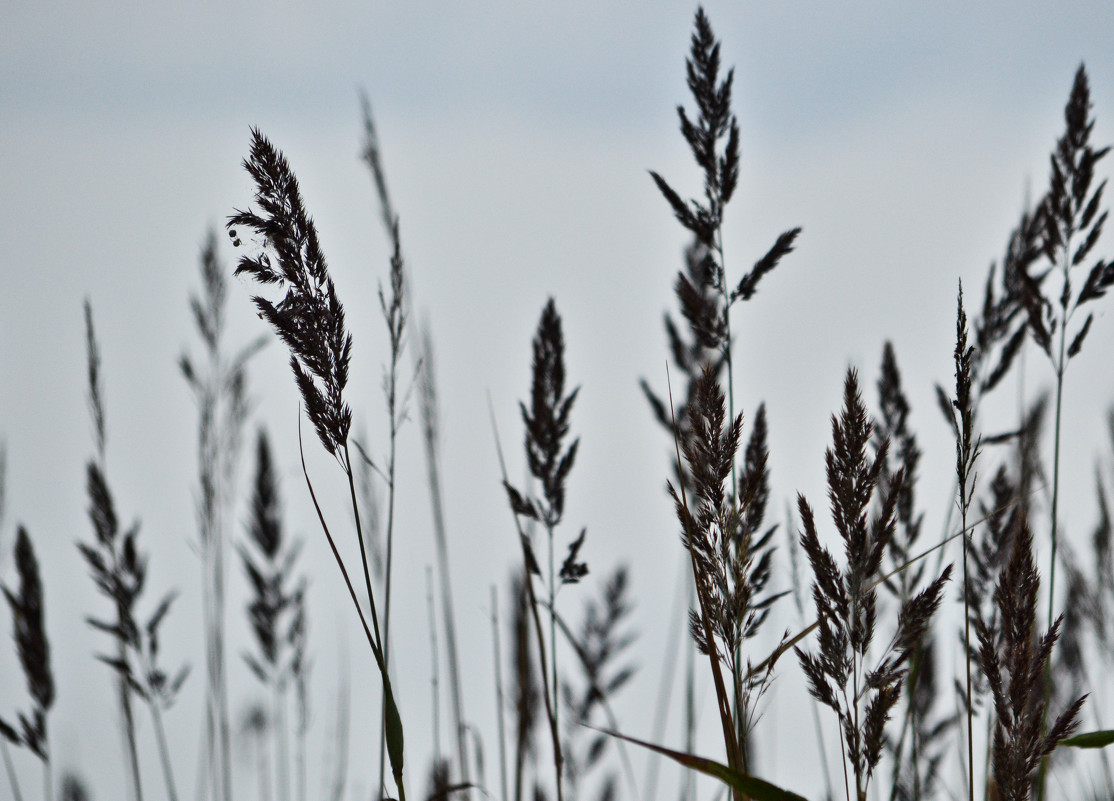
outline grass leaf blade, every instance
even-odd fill
[[[717,779],[756,801],[807,801],[803,797],[760,779],[743,774],[713,760],[687,753],[676,751],[606,729],[595,729],[609,735],[636,744],[665,756],[686,767]]]

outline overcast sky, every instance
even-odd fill
[[[300,179],[356,338],[350,399],[374,454],[386,448],[381,378],[387,342],[375,292],[390,264],[372,185],[360,161],[360,87],[371,96],[401,230],[416,315],[433,330],[442,403],[444,484],[468,715],[486,742],[488,782],[497,787],[489,587],[504,595],[518,547],[501,488],[487,408],[490,394],[513,478],[525,472],[516,402],[529,392],[530,337],[549,295],[564,316],[569,381],[583,386],[571,423],[583,443],[569,489],[568,536],[588,526],[584,555],[598,577],[625,560],[632,566],[639,676],[616,701],[624,730],[648,737],[682,554],[665,492],[671,444],[653,422],[636,382],[665,387],[663,312],[676,306],[670,290],[686,238],[646,173],[654,168],[686,196],[700,191],[699,176],[677,127],[694,6],[678,2],[525,2],[30,3],[6,5],[0,16],[0,439],[7,444],[6,513],[0,535],[0,576],[11,582],[10,545],[17,522],[28,526],[43,562],[48,624],[60,693],[50,726],[58,766],[85,774],[99,798],[115,798],[124,784],[108,671],[90,656],[106,643],[81,621],[104,610],[72,543],[90,537],[82,470],[93,449],[85,397],[82,300],[92,303],[102,350],[109,434],[108,473],[123,519],[141,518],[153,585],[183,591],[166,625],[166,662],[191,661],[197,670],[169,719],[179,780],[191,798],[201,726],[200,603],[194,510],[196,411],[175,363],[182,351],[201,352],[187,309],[205,233],[251,201],[252,187],[240,164],[256,125],[286,154]],[[759,401],[768,403],[775,520],[799,490],[824,510],[823,455],[847,366],[858,367],[871,405],[883,340],[895,343],[924,450],[922,498],[928,532],[942,530],[954,461],[951,441],[933,401],[933,382],[951,385],[956,283],[963,278],[973,307],[1027,197],[1040,195],[1076,67],[1088,65],[1099,145],[1114,141],[1114,6],[1108,2],[809,3],[707,4],[727,64],[736,66],[735,106],[742,132],[742,180],[724,228],[729,279],[737,280],[784,229],[803,226],[798,246],[734,319],[737,400],[747,419]],[[302,564],[311,578],[311,643],[316,655],[313,754],[329,744],[340,638],[346,638],[353,683],[353,786],[365,797],[374,762],[375,676],[311,513],[297,460],[297,398],[281,347],[274,341],[251,365],[256,417],[275,441],[289,529],[307,540]],[[409,424],[401,442],[396,588],[398,683],[416,792],[432,747],[424,573],[434,555],[418,428]],[[1064,437],[1065,526],[1081,543],[1095,519],[1092,476],[1106,408],[1114,398],[1114,316],[1100,313],[1084,352],[1069,370]],[[820,794],[819,772],[795,767],[799,747],[813,743],[797,666],[785,661],[760,771],[811,797]],[[241,713],[255,690],[238,654],[247,646],[239,568],[230,593],[234,713]],[[266,332],[250,306],[251,284],[230,278],[228,336],[234,347]],[[346,515],[336,465],[314,452],[309,467],[340,530]],[[26,704],[12,649],[0,649],[0,716]],[[1051,386],[1048,363],[1033,349],[1025,361],[1026,395]],[[559,599],[571,616],[597,587],[590,579]],[[27,793],[34,798],[39,775],[26,755],[16,755]],[[714,727],[701,737],[702,752],[720,758]],[[222,257],[231,271],[234,253],[221,232]],[[237,507],[230,528],[240,537],[245,513]],[[159,787],[153,751],[145,780]],[[676,702],[667,738],[678,745]]]

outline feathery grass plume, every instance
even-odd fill
[[[383,729],[387,753],[401,801],[405,801],[403,728],[390,681],[385,649],[385,637],[381,634],[355,488],[354,475],[348,443],[352,414],[342,395],[347,383],[352,341],[315,227],[304,206],[297,180],[287,160],[257,129],[253,129],[251,153],[243,163],[256,185],[255,199],[262,213],[238,210],[227,222],[230,236],[239,241],[237,226],[247,227],[258,239],[258,252],[241,257],[235,274],[246,273],[263,285],[278,285],[285,293],[276,304],[260,296],[253,297],[258,310],[291,351],[290,363],[308,415],[326,451],[336,459],[347,478],[372,622],[370,628],[306,473],[307,485],[322,527],[360,619],[383,681]],[[392,263],[392,284],[395,272],[401,273],[401,258],[396,237],[396,251]]]
[[[937,673],[937,645],[931,633],[926,631],[911,660],[906,685],[908,718],[911,722],[908,750],[902,748],[903,742],[887,743],[893,754],[894,774],[890,797],[894,801],[916,801],[937,797],[942,788],[942,767],[949,750],[950,737],[960,717],[956,714],[940,716],[937,712],[940,691]]]
[[[571,797],[580,797],[586,776],[599,765],[606,752],[609,736],[597,731],[582,745],[580,736],[587,731],[584,727],[591,724],[598,709],[603,708],[609,713],[608,701],[624,687],[635,674],[635,667],[631,664],[615,665],[635,639],[633,632],[621,630],[633,606],[629,598],[627,568],[621,565],[604,581],[600,599],[590,598],[586,601],[580,631],[572,640],[584,675],[584,686],[578,691],[568,680],[562,684],[562,693],[574,727],[570,727],[564,749]],[[605,801],[615,794],[617,781],[611,772],[601,777],[597,795],[598,801]],[[617,722],[609,715],[608,726],[617,730]],[[561,620],[561,624],[566,633],[572,634]],[[632,785],[631,794],[638,795]]]
[[[924,514],[916,510],[916,484],[921,453],[914,434],[908,426],[910,407],[902,386],[901,376],[892,343],[888,341],[884,344],[878,388],[880,414],[873,428],[873,441],[877,451],[886,443],[891,443],[879,477],[880,491],[885,493],[899,471],[902,479],[898,488],[895,535],[890,539],[885,555],[885,561],[888,565],[887,573],[906,564],[915,555]],[[922,561],[887,580],[883,585],[900,601],[906,601],[921,583],[927,565]]]
[[[798,628],[803,631],[807,630],[804,595],[805,586],[800,577],[800,554],[802,550],[799,539],[794,533],[799,530],[791,503],[786,501],[786,524],[785,528],[790,580],[790,591],[797,613]],[[825,799],[833,799],[835,795],[823,729],[821,724],[819,704],[815,697],[810,695],[810,705],[824,782]]]
[[[813,511],[802,495],[798,501],[802,526],[801,543],[814,573],[813,594],[818,620],[819,654],[795,650],[814,697],[838,714],[846,762],[850,762],[857,801],[865,800],[870,778],[882,755],[884,726],[899,698],[906,664],[929,625],[951,571],[950,565],[926,588],[901,605],[894,636],[872,668],[867,662],[876,627],[876,591],[883,555],[894,532],[899,490],[903,477],[899,471],[885,488],[878,486],[889,445],[883,442],[870,462],[865,452],[873,429],[862,401],[855,370],[849,370],[845,381],[843,411],[832,420],[833,444],[826,453],[827,476],[833,521],[844,545],[847,567],[842,571],[831,553],[819,541]],[[868,511],[876,488],[880,494],[877,513],[868,520]]]
[[[1038,449],[1043,423],[1047,410],[1047,395],[1040,395],[1029,407],[1017,432],[1016,476],[1012,477],[1006,464],[1000,465],[978,503],[982,523],[971,534],[967,582],[962,592],[973,621],[979,621],[988,631],[997,632],[999,626],[996,608],[993,603],[993,592],[1001,572],[1009,560],[1015,531],[1021,518],[1029,518],[1032,493],[1041,477]],[[973,705],[977,708],[981,696],[988,688],[976,673],[973,677]],[[972,649],[971,657],[977,660],[977,654]]]
[[[699,651],[710,658],[719,696],[719,663],[725,663],[733,679],[729,696],[718,698],[724,725],[732,728],[731,736],[725,738],[731,766],[748,773],[745,756],[739,749],[753,723],[754,704],[765,689],[771,674],[768,670],[751,679],[750,662],[741,662],[742,641],[755,635],[766,618],[771,604],[784,593],[761,596],[769,580],[774,528],[759,532],[768,496],[764,412],[759,411],[747,453],[737,496],[725,492],[741,439],[742,414],[725,426],[725,398],[711,368],[704,370],[690,411],[691,431],[681,444],[694,492],[693,504],[669,482],[669,487],[682,528],[682,541],[691,558],[699,610],[690,612],[690,631]]]
[[[983,523],[979,528],[980,536],[972,542],[968,552],[969,563],[966,586],[960,591],[971,619],[977,627],[996,635],[1001,631],[997,608],[993,603],[993,592],[1002,571],[1008,562],[1013,546],[1013,536],[1024,513],[1020,504],[1016,504],[1017,486],[1010,478],[1005,465],[1000,465],[986,495],[979,502]],[[973,677],[972,696],[963,702],[977,709],[982,695],[989,689],[980,673],[974,673]],[[971,650],[970,657],[977,660],[977,651]]]
[[[177,793],[162,714],[172,706],[190,671],[189,665],[184,665],[171,676],[159,665],[160,629],[177,595],[176,591],[167,592],[144,622],[139,622],[137,606],[146,586],[147,557],[138,547],[139,523],[135,522],[126,532],[121,533],[113,497],[105,476],[105,416],[99,377],[99,355],[90,306],[86,303],[86,312],[90,389],[90,405],[93,410],[97,454],[87,464],[87,492],[90,504],[88,512],[94,529],[94,542],[77,544],[99,590],[114,603],[115,617],[109,620],[86,617],[88,625],[110,635],[116,643],[115,653],[97,657],[117,673],[133,796],[142,799],[132,700],[133,694],[147,705],[151,714],[168,799],[176,801]]]
[[[50,661],[50,649],[44,622],[44,593],[37,561],[29,534],[23,526],[18,526],[14,551],[16,571],[19,579],[18,590],[5,585],[1,588],[11,611],[13,623],[13,638],[32,704],[29,715],[18,713],[19,731],[0,717],[0,735],[12,744],[25,746],[44,763],[44,798],[52,798],[51,761],[46,718],[55,698],[55,687]]]
[[[1051,626],[1055,608],[1055,586],[1058,531],[1060,436],[1065,371],[1069,361],[1080,352],[1093,321],[1093,313],[1089,313],[1081,325],[1075,326],[1069,343],[1068,330],[1079,309],[1102,297],[1114,283],[1114,265],[1101,258],[1093,262],[1085,279],[1076,292],[1072,282],[1072,271],[1089,260],[1101,236],[1109,212],[1101,207],[1105,180],[1092,190],[1096,164],[1109,152],[1109,147],[1096,149],[1089,143],[1094,123],[1091,113],[1090,89],[1084,66],[1079,65],[1065,112],[1066,130],[1058,140],[1050,159],[1050,186],[1044,201],[1043,253],[1051,271],[1060,274],[1059,294],[1054,296],[1037,277],[1022,273],[1021,295],[1033,339],[1050,360],[1056,377],[1056,400],[1052,492],[1048,622]]]
[[[190,296],[190,306],[195,326],[203,344],[204,358],[198,361],[185,352],[179,357],[179,368],[194,396],[198,409],[198,485],[197,500],[198,548],[202,565],[202,597],[206,660],[205,741],[203,757],[208,768],[204,771],[213,799],[228,801],[231,796],[231,753],[224,632],[225,624],[225,563],[227,544],[224,529],[227,514],[235,499],[235,485],[244,425],[248,413],[246,365],[264,343],[260,338],[230,356],[226,351],[224,335],[226,294],[225,268],[218,258],[216,233],[210,230],[202,247],[200,260],[201,292]]]
[[[739,127],[730,106],[734,69],[720,79],[720,46],[702,7],[697,9],[689,56],[686,60],[687,83],[698,110],[694,121],[681,105],[677,108],[681,131],[704,177],[704,199],[685,202],[660,174],[651,171],[651,177],[682,225],[694,235],[693,243],[686,253],[686,269],[678,273],[675,288],[682,314],[689,325],[691,341],[686,342],[668,315],[665,323],[673,359],[686,377],[686,404],[668,414],[666,405],[643,380],[641,386],[659,422],[677,437],[685,438],[696,385],[706,365],[712,364],[717,379],[725,365],[729,415],[735,416],[734,375],[730,310],[735,303],[752,299],[762,278],[776,267],[784,256],[792,251],[801,228],[786,230],[732,289],[728,281],[722,233],[725,211],[739,183]],[[746,715],[736,709],[737,735],[745,756]],[[731,464],[731,495],[741,483],[735,465]],[[674,472],[683,487],[683,472],[678,455]],[[740,662],[742,654],[736,653],[734,659]]]
[[[872,429],[875,450],[894,442],[893,450],[888,449],[879,478],[880,495],[886,496],[899,473],[901,478],[897,491],[895,529],[884,554],[885,573],[892,576],[882,583],[900,605],[909,601],[921,587],[927,566],[926,561],[907,566],[916,554],[924,513],[917,511],[915,491],[921,451],[908,424],[910,405],[902,387],[901,376],[892,344],[888,340],[884,346],[878,387],[880,415]],[[892,775],[891,801],[931,797],[936,788],[939,770],[945,753],[946,739],[955,720],[955,716],[933,717],[937,695],[935,643],[928,630],[912,650],[905,682],[905,712],[897,740],[886,739],[898,769]]]
[[[349,469],[344,457],[353,414],[342,397],[348,378],[352,339],[345,326],[344,311],[336,293],[313,221],[305,210],[297,180],[286,159],[257,129],[253,129],[251,152],[244,165],[256,184],[255,198],[262,214],[237,210],[226,223],[231,237],[239,237],[237,226],[248,228],[261,240],[257,254],[241,256],[235,274],[247,274],[261,285],[281,287],[285,294],[277,304],[261,296],[252,297],[256,307],[291,352],[290,363],[307,414],[327,452]]]
[[[684,400],[672,408],[653,391],[646,379],[640,379],[640,386],[658,423],[668,431],[671,438],[682,437],[690,430],[689,411],[694,402],[696,387],[706,365],[711,365],[717,377],[721,376],[725,360],[723,352],[715,347],[706,347],[706,329],[714,317],[720,295],[711,283],[709,249],[696,236],[684,252],[685,269],[675,282],[675,291],[689,330],[687,339],[668,312],[663,316],[671,356],[684,381]],[[685,750],[691,754],[695,749],[695,644],[686,636],[685,661]],[[670,457],[674,479],[689,492],[693,489],[677,455]],[[655,719],[663,720],[669,695],[663,691],[659,696]],[[686,775],[686,794],[694,793],[694,774],[690,770]],[[690,581],[689,606],[695,603],[695,590]],[[677,648],[672,640],[663,644],[669,654]],[[653,762],[650,769],[655,770],[658,763]]]
[[[727,283],[722,233],[725,209],[737,188],[739,171],[739,127],[730,107],[734,72],[731,68],[720,81],[720,48],[704,10],[701,6],[696,12],[690,54],[686,61],[687,81],[698,111],[695,121],[691,120],[682,105],[677,108],[682,133],[704,175],[704,201],[691,200],[686,204],[658,173],[651,171],[651,176],[680,223],[691,232],[701,247],[697,252],[698,267],[689,270],[701,280],[695,282],[683,272],[678,275],[676,290],[683,312],[703,348],[720,351],[727,367],[729,408],[734,413],[730,318],[730,307],[737,301],[751,300],[759,283],[792,249],[801,229],[793,228],[781,234],[773,245],[740,280],[733,290]]]
[[[983,303],[974,323],[975,352],[972,365],[976,399],[994,389],[1009,372],[1024,342],[1028,325],[1022,295],[1026,275],[1041,283],[1048,272],[1037,274],[1032,271],[1042,255],[1042,234],[1045,223],[1043,201],[1034,209],[1024,208],[1016,228],[1010,233],[1000,272],[993,262],[987,274]],[[995,284],[1001,280],[1000,294],[996,294]]]
[[[1037,595],[1040,582],[1032,554],[1032,535],[1025,521],[1021,520],[1008,563],[999,580],[994,598],[1001,620],[1000,642],[981,625],[977,626],[980,663],[988,681],[994,702],[996,721],[992,745],[992,771],[999,798],[1003,801],[1027,801],[1031,796],[1032,780],[1043,759],[1051,753],[1059,741],[1069,736],[1077,726],[1079,714],[1086,696],[1078,698],[1058,716],[1048,729],[1044,729],[1046,706],[1043,679],[1053,646],[1058,639],[1061,620],[1057,619],[1043,637],[1036,637]]]
[[[954,354],[956,391],[952,404],[951,422],[956,439],[956,472],[958,491],[957,503],[960,511],[963,536],[963,551],[964,645],[966,680],[964,697],[970,699],[972,694],[971,647],[971,615],[969,603],[969,556],[971,537],[967,524],[968,512],[973,499],[975,478],[974,467],[980,451],[981,439],[975,439],[975,413],[973,397],[973,362],[975,347],[968,345],[967,317],[963,305],[962,283],[960,281],[957,300],[956,344]],[[967,706],[968,752],[968,784],[970,799],[974,800],[973,710],[969,702]]]
[[[77,543],[97,587],[113,604],[115,617],[107,621],[89,617],[85,620],[89,625],[110,635],[116,643],[115,653],[97,657],[113,669],[117,677],[132,798],[143,801],[132,702],[133,693],[147,704],[153,718],[168,796],[173,801],[177,797],[161,713],[172,704],[188,674],[188,665],[181,668],[172,680],[158,665],[159,629],[176,595],[173,590],[163,597],[143,626],[137,620],[137,605],[145,587],[148,558],[138,548],[139,523],[135,522],[127,531],[121,533],[113,498],[106,476],[106,425],[100,374],[100,357],[90,305],[86,300],[85,307],[89,402],[93,419],[96,454],[87,464],[86,490],[89,500],[88,514],[95,534],[92,543]]]
[[[381,147],[369,99],[365,91],[361,90],[360,97],[364,128],[364,141],[361,157],[369,167],[375,184],[380,206],[381,218],[387,233],[391,234],[397,220],[388,190],[385,171],[383,167]]]
[[[527,575],[527,583],[543,665],[543,685],[554,753],[557,801],[563,801],[564,763],[559,732],[559,684],[556,639],[557,617],[555,602],[560,587],[579,582],[588,572],[587,564],[577,560],[586,535],[586,528],[568,546],[567,554],[558,571],[554,553],[555,530],[564,515],[565,485],[578,451],[579,439],[575,439],[566,447],[564,442],[569,432],[569,417],[580,388],[565,395],[564,343],[561,320],[554,301],[551,297],[543,310],[534,339],[530,407],[519,403],[525,429],[524,442],[529,470],[541,486],[542,497],[531,497],[514,488],[504,476],[504,484],[519,532]],[[540,522],[546,529],[548,545],[548,581],[543,577],[530,540],[522,530],[520,517]],[[533,575],[543,579],[547,591],[550,626],[548,664],[546,664],[544,637],[536,610],[537,601],[533,586]]]
[[[695,400],[696,388],[706,366],[711,366],[717,378],[721,377],[725,361],[724,351],[716,346],[717,339],[710,344],[706,331],[717,314],[719,294],[710,279],[711,262],[708,248],[695,238],[684,251],[685,269],[678,276],[675,287],[682,314],[688,324],[687,339],[668,312],[663,316],[671,357],[683,380],[683,401],[676,404],[671,411],[668,403],[656,394],[645,379],[640,379],[640,386],[658,423],[667,430],[672,439],[675,429],[682,438],[690,429],[689,410]],[[674,460],[673,473],[677,481],[688,480],[680,464]]]
[[[969,364],[972,415],[976,416],[983,397],[999,386],[1009,373],[1022,350],[1029,327],[1023,300],[1023,284],[1030,279],[1040,285],[1049,272],[1034,273],[1034,266],[1042,257],[1044,219],[1045,208],[1042,200],[1035,208],[1025,207],[1016,226],[1009,236],[1000,269],[997,263],[992,262],[987,275],[982,304],[973,323],[974,347]],[[949,426],[956,430],[952,395],[938,382],[935,387],[938,406]],[[1020,425],[982,437],[981,443],[988,446],[1013,442],[1023,435],[1024,421]],[[953,506],[949,506],[944,525],[945,532],[952,530]]]
[[[290,784],[286,714],[286,690],[291,683],[298,683],[306,665],[306,644],[305,579],[295,582],[292,575],[301,544],[287,542],[283,532],[278,484],[265,430],[259,429],[256,450],[256,474],[251,502],[247,542],[237,546],[253,592],[247,611],[259,653],[244,652],[244,659],[258,680],[271,692],[273,745],[276,758],[276,784],[279,800],[288,801]]]

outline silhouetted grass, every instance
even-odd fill
[[[476,791],[503,801],[651,799],[656,787],[637,787],[626,748],[630,741],[726,784],[735,801],[802,798],[786,788],[802,777],[770,774],[772,740],[761,718],[782,715],[781,699],[765,701],[779,674],[800,668],[812,699],[835,715],[843,780],[828,778],[829,797],[915,801],[962,797],[1017,801],[1069,791],[1109,799],[1114,775],[1096,781],[1091,764],[1048,761],[1060,746],[1100,747],[1114,740],[1101,724],[1109,710],[1083,701],[1114,652],[1114,568],[1108,471],[1096,471],[1098,522],[1087,545],[1069,549],[1059,510],[1061,461],[1079,457],[1061,449],[1065,370],[1101,319],[1096,305],[1114,284],[1114,266],[1096,255],[1107,216],[1097,169],[1108,148],[1094,146],[1088,77],[1079,67],[1052,155],[1049,186],[1010,234],[1001,265],[990,267],[981,304],[969,322],[960,288],[954,347],[955,390],[936,389],[955,447],[954,498],[936,510],[917,491],[934,438],[914,434],[909,400],[892,343],[883,345],[876,416],[862,398],[858,371],[848,368],[825,457],[830,523],[800,494],[788,552],[806,557],[811,605],[796,560],[785,587],[769,515],[772,415],[736,408],[731,308],[748,301],[798,243],[800,227],[784,231],[738,280],[729,280],[722,234],[729,204],[739,191],[740,131],[732,106],[734,79],[703,9],[697,11],[685,70],[696,112],[678,108],[681,132],[702,176],[703,197],[686,202],[657,172],[651,178],[691,240],[674,285],[680,318],[665,316],[678,400],[641,382],[654,419],[669,432],[674,457],[662,466],[681,535],[675,558],[684,559],[693,582],[686,644],[707,659],[724,749],[712,759],[695,754],[697,662],[689,667],[687,721],[654,744],[625,733],[611,701],[636,685],[629,570],[588,571],[586,526],[565,533],[566,494],[582,441],[574,433],[576,354],[566,354],[565,327],[554,298],[545,302],[532,340],[528,400],[520,404],[528,484],[511,484],[499,445],[500,477],[514,520],[506,541],[521,557],[512,574],[503,626],[492,590],[498,732],[481,731],[465,716],[461,648],[488,644],[457,641],[442,484],[463,479],[439,469],[440,423],[431,338],[425,334],[414,360],[439,578],[428,587],[434,718],[428,739],[405,743],[402,730],[423,731],[394,698],[391,654],[410,663],[417,632],[390,627],[394,547],[410,549],[420,539],[396,530],[396,471],[410,390],[402,371],[413,299],[375,124],[365,98],[363,160],[370,170],[389,244],[377,309],[387,327],[384,384],[388,433],[379,458],[353,438],[349,371],[371,369],[355,361],[347,313],[293,168],[277,146],[255,129],[244,165],[255,185],[253,205],[230,216],[227,233],[243,254],[235,271],[261,287],[254,306],[285,347],[306,419],[347,483],[364,584],[358,593],[300,454],[307,492],[283,490],[288,504],[312,504],[375,659],[378,676],[356,676],[381,691],[381,719],[350,708],[342,677],[327,797],[348,799],[347,719],[379,729],[381,757],[353,759],[377,801],[404,797],[416,774],[428,801]],[[205,357],[178,363],[199,406],[197,497],[206,673],[200,799],[231,801],[234,783],[233,738],[251,745],[259,795],[281,801],[315,797],[309,787],[309,578],[298,575],[298,547],[284,528],[277,475],[296,455],[273,452],[260,424],[251,493],[241,492],[236,468],[243,427],[256,415],[247,398],[247,365],[258,343],[230,355],[223,338],[227,278],[211,236],[202,249],[201,290],[189,303]],[[147,557],[137,525],[122,528],[106,465],[107,429],[99,343],[86,305],[87,384],[95,451],[84,472],[93,537],[78,544],[95,586],[111,605],[88,622],[111,638],[105,655],[119,703],[128,799],[145,795],[135,700],[149,707],[168,800],[179,798],[162,719],[187,677],[186,667],[168,674],[158,662],[175,593],[162,591],[148,609]],[[4,762],[13,799],[24,799],[9,747],[27,749],[44,763],[43,797],[55,795],[47,717],[56,702],[39,559],[24,526],[4,537],[6,457],[0,448],[0,548],[13,539],[14,581],[3,585],[30,706],[0,718]],[[1043,427],[1053,396],[1029,392],[1017,420],[985,419],[984,397],[1011,380],[1031,340],[1050,362],[1055,385],[1051,458]],[[238,732],[229,724],[228,672],[244,665],[225,663],[225,599],[244,596],[252,642],[243,644],[244,662],[270,696],[249,705]],[[229,514],[250,493],[245,535],[237,544],[245,575],[223,570]],[[441,656],[448,666],[452,748],[440,753]],[[796,631],[773,631],[776,600],[793,593],[801,619]],[[92,790],[68,773],[57,788],[63,799],[91,799]],[[646,647],[677,650],[662,628],[639,633]],[[960,636],[938,612],[947,600],[963,606]],[[499,788],[482,771],[491,742],[498,742]],[[940,542],[930,542],[923,524],[930,511],[947,521]],[[584,600],[576,617],[559,595],[575,583]],[[1048,541],[1045,598],[1033,550]],[[964,665],[949,675],[947,643],[955,643]],[[1047,529],[1036,496],[1050,489]],[[1070,738],[1085,717],[1098,731]],[[1048,600],[1048,626],[1038,625],[1038,603]],[[792,647],[796,664],[779,662]]]

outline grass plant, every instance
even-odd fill
[[[520,404],[526,482],[511,483],[497,431],[498,477],[513,518],[516,556],[503,601],[491,585],[491,644],[460,638],[451,575],[458,534],[449,526],[446,486],[462,477],[442,472],[440,398],[429,330],[414,349],[414,384],[403,375],[413,299],[378,133],[365,97],[362,159],[370,171],[390,249],[377,301],[388,337],[383,372],[386,436],[380,450],[357,442],[349,381],[354,345],[345,307],[291,163],[257,128],[244,165],[254,185],[253,204],[227,219],[228,236],[242,254],[234,272],[260,286],[254,307],[285,348],[308,426],[339,469],[352,518],[339,523],[324,512],[307,464],[299,421],[299,458],[271,447],[260,419],[250,491],[241,492],[237,467],[243,432],[257,414],[247,397],[247,367],[260,342],[230,352],[224,335],[227,276],[212,234],[201,249],[201,289],[189,302],[204,354],[178,361],[199,410],[197,513],[205,676],[198,800],[229,801],[249,781],[262,801],[356,798],[349,767],[358,768],[375,801],[405,800],[417,777],[425,801],[482,796],[500,801],[612,801],[656,798],[657,766],[639,788],[627,744],[683,766],[682,800],[715,796],[693,776],[710,775],[737,801],[801,801],[788,786],[804,779],[774,770],[771,718],[783,713],[770,688],[798,668],[811,700],[816,731],[829,799],[1020,801],[1054,794],[1110,799],[1114,778],[1104,754],[1051,760],[1059,752],[1114,744],[1097,664],[1114,654],[1114,580],[1109,469],[1096,470],[1098,520],[1088,544],[1071,546],[1061,519],[1061,463],[1080,456],[1062,447],[1067,368],[1101,318],[1095,305],[1114,284],[1114,265],[1095,257],[1107,217],[1096,169],[1109,149],[1093,146],[1089,79],[1079,67],[1052,156],[1049,188],[1021,216],[969,322],[960,283],[954,349],[955,390],[936,389],[955,444],[954,498],[934,509],[918,488],[936,441],[916,432],[893,343],[883,346],[876,415],[867,410],[857,369],[848,368],[824,457],[830,525],[800,493],[786,528],[786,558],[774,548],[777,526],[769,522],[774,410],[736,408],[742,351],[732,332],[732,307],[754,299],[759,285],[796,247],[801,228],[786,229],[737,281],[729,280],[723,231],[740,179],[740,127],[731,106],[734,83],[707,14],[696,11],[685,74],[696,112],[678,108],[681,133],[701,173],[703,197],[687,201],[656,171],[650,177],[691,239],[673,286],[681,317],[664,318],[671,369],[663,394],[640,382],[654,419],[670,434],[673,456],[662,466],[680,540],[688,590],[684,723],[643,740],[626,730],[615,699],[635,687],[632,575],[625,565],[589,572],[587,526],[565,527],[569,481],[582,444],[572,425],[581,387],[570,387],[565,324],[554,298],[546,300],[533,335],[528,399]],[[127,788],[101,788],[104,797],[181,799],[165,725],[190,669],[166,670],[160,661],[176,593],[149,586],[147,549],[159,545],[122,524],[108,476],[106,411],[99,342],[85,304],[85,347],[94,450],[84,470],[92,537],[77,544],[95,586],[110,604],[87,622],[110,639],[105,654],[118,705]],[[2,584],[29,701],[20,711],[0,710],[0,746],[12,798],[21,801],[20,750],[42,762],[44,799],[88,800],[94,792],[72,773],[58,771],[47,719],[57,702],[39,561],[55,557],[20,524],[11,538],[4,532],[6,453],[0,445],[0,568],[15,578]],[[286,532],[285,508],[312,505],[376,664],[376,714],[350,708],[347,672],[341,673],[328,767],[313,777],[308,586],[298,543]],[[392,681],[419,634],[391,622],[397,546],[415,559],[397,492],[410,391],[417,393],[434,544],[426,581],[433,716],[428,733],[405,713]],[[482,732],[466,715],[465,648],[493,648],[496,727]],[[1034,393],[1017,375],[1030,340],[1051,363],[1055,394]],[[263,689],[235,728],[230,721],[229,675],[246,667]],[[241,661],[227,660],[226,599],[243,598],[250,635]],[[700,690],[709,686],[723,748],[710,757],[697,754]],[[1016,378],[1022,402],[1015,420],[996,418],[982,401]],[[144,784],[145,724],[135,710],[146,704],[163,782]],[[348,757],[349,721],[375,729],[380,753]],[[243,535],[235,541],[243,572],[225,570],[239,497],[247,500]],[[640,633],[643,647],[682,650],[663,628]],[[279,490],[282,467],[299,464],[307,491]],[[776,631],[786,594],[794,596],[799,620],[795,630]],[[337,543],[343,527],[354,533],[360,566],[346,562]],[[839,753],[824,754],[828,726],[819,707],[833,713]],[[244,773],[232,757],[237,739],[248,745],[253,765]],[[930,545],[924,531],[931,514],[944,520],[943,537]],[[484,750],[497,752],[498,782],[484,774]],[[1043,595],[1037,555],[1046,542],[1050,553]],[[574,609],[565,587],[578,583],[583,604]],[[945,607],[963,608],[958,637]],[[1047,539],[1039,496],[1049,494]],[[666,689],[654,720],[665,721]]]

